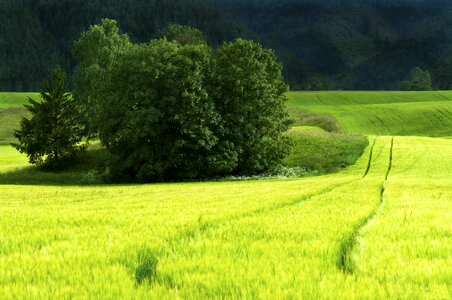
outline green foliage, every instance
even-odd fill
[[[215,74],[213,80],[213,95],[216,108],[222,117],[222,123],[224,130],[221,134],[220,139],[228,141],[232,143],[238,159],[236,173],[255,174],[272,168],[279,164],[290,151],[291,145],[290,139],[282,134],[290,128],[292,123],[285,109],[286,98],[285,93],[288,89],[282,78],[282,66],[276,62],[274,53],[253,42],[239,39],[234,42],[226,43],[217,49],[215,56]]]
[[[400,89],[403,90],[409,91],[410,90],[415,91],[419,91],[432,90],[432,82],[430,74],[428,71],[423,71],[421,68],[417,67],[411,71],[409,80],[403,81],[400,84]]]
[[[172,25],[164,34],[165,39],[153,40],[147,44],[130,44],[126,36],[121,36],[114,21],[104,20],[101,25],[91,27],[76,44],[74,51],[80,63],[78,79],[76,95],[85,109],[95,120],[95,127],[101,140],[111,154],[108,172],[112,180],[139,181],[197,178],[231,173],[256,174],[276,167],[290,151],[290,139],[282,134],[289,128],[291,123],[285,110],[287,86],[283,82],[281,65],[276,62],[272,51],[263,49],[260,45],[242,40],[224,44],[213,56],[202,35],[198,30],[183,26]]]
[[[197,29],[191,27],[175,24],[171,24],[166,30],[161,33],[161,36],[169,41],[177,42],[181,45],[206,45],[207,47],[207,42],[206,38],[202,33],[202,32]]]
[[[84,122],[89,130],[90,136],[96,136],[100,120],[98,118],[102,104],[102,100],[99,94],[105,82],[105,73],[109,71],[118,56],[126,52],[131,46],[128,36],[119,32],[116,20],[104,19],[100,25],[91,26],[88,31],[84,32],[78,41],[74,44],[73,53],[77,62],[77,69],[75,75],[75,85],[74,98],[80,103],[83,110]]]
[[[14,132],[14,136],[18,139],[18,143],[11,144],[22,153],[26,153],[31,164],[39,164],[44,162],[55,163],[64,158],[72,155],[83,148],[80,143],[84,134],[84,128],[80,125],[79,120],[78,108],[72,98],[66,91],[66,75],[58,66],[53,72],[49,81],[46,87],[41,93],[42,102],[38,102],[30,98],[29,104],[25,106],[31,115],[31,119],[23,118],[20,124],[20,129]]]
[[[327,0],[323,1],[303,0],[258,1],[254,0],[167,0],[163,1],[151,0],[89,0],[57,0],[21,1],[5,0],[0,2],[0,72],[0,91],[36,91],[40,81],[50,72],[49,67],[59,63],[69,74],[75,70],[70,48],[82,31],[103,18],[116,18],[123,31],[127,32],[133,41],[146,42],[170,24],[178,23],[193,26],[205,33],[210,45],[216,46],[239,37],[259,41],[275,50],[278,58],[284,65],[284,77],[293,89],[323,90],[328,89],[398,89],[400,82],[414,66],[424,66],[431,71],[437,68],[450,56],[452,37],[448,32],[452,19],[452,2],[447,0],[394,1],[380,0]]]
[[[208,94],[204,85],[209,70],[211,57],[209,48],[204,45],[182,45],[164,40],[155,40],[145,45],[136,45],[127,53],[118,58],[108,75],[105,87],[102,93],[103,99],[99,131],[101,140],[112,153],[112,160],[110,164],[110,173],[116,179],[148,181],[153,180],[162,180],[170,178],[190,178],[207,175],[207,171],[213,169],[216,162],[212,151],[218,140],[211,130],[218,125],[219,115],[214,110],[213,103]]]
[[[445,90],[452,90],[452,57],[450,57],[444,61],[434,72],[433,75],[435,86],[436,86],[440,89]]]

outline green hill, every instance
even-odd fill
[[[8,144],[14,140],[13,131],[18,128],[20,119],[22,116],[26,115],[26,111],[23,105],[27,103],[28,97],[33,97],[34,99],[38,99],[38,93],[0,93],[0,144]]]
[[[298,124],[302,123],[308,112],[335,117],[342,131],[353,133],[359,133],[375,135],[402,135],[425,136],[452,136],[452,91],[437,91],[433,92],[292,92],[288,94],[290,100],[288,106],[291,113]]]

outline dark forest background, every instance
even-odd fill
[[[59,64],[68,72],[72,73],[75,65],[71,50],[74,41],[92,24],[98,23],[105,17],[117,19],[121,28],[136,42],[145,42],[155,37],[168,25],[174,23],[193,26],[204,32],[212,45],[219,45],[222,41],[242,37],[255,40],[275,50],[278,58],[283,64],[285,78],[293,89],[398,89],[400,82],[406,78],[415,66],[431,72],[434,88],[446,89],[452,87],[452,0],[354,0],[198,0],[0,0],[0,91],[33,91],[38,89],[43,78],[47,77],[55,65]]]

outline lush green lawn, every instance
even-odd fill
[[[306,110],[311,112],[335,117],[343,131],[357,133],[381,135],[406,135],[429,136],[452,136],[452,91],[436,91],[434,92],[293,92],[289,93],[289,110],[298,120],[297,116],[303,116]]]
[[[22,185],[0,184],[0,292],[2,299],[94,298],[99,299],[203,299],[207,298],[230,299],[451,299],[452,292],[452,139],[411,136],[384,136],[383,127],[366,122],[364,133],[377,133],[369,137],[368,146],[355,164],[339,173],[299,179],[138,185],[62,185],[52,179],[45,185]],[[354,151],[349,149],[363,142],[359,136],[323,132],[315,128],[294,128],[291,134],[300,138],[305,145],[306,152],[316,153],[311,138],[318,137],[323,142],[318,146],[328,150],[331,144],[341,151],[324,159],[335,161],[353,161]],[[7,145],[0,146],[0,174],[26,165],[26,159]],[[331,108],[320,109],[321,105],[306,104],[307,108],[317,113],[334,113],[345,130],[356,131],[361,121],[350,121]],[[149,255],[158,258],[157,276],[138,285],[137,270],[146,270]],[[414,122],[397,125],[416,135],[426,135],[427,130]],[[293,157],[292,163],[306,163],[310,158],[302,150]],[[398,93],[369,93],[369,99],[392,97]],[[339,102],[342,94],[351,103],[359,93],[337,93]],[[291,95],[291,109],[300,107],[304,96],[297,100]],[[436,93],[422,95],[412,94],[423,102]],[[430,101],[433,106],[442,101]],[[450,129],[442,131],[451,136]],[[345,109],[339,104],[336,111]]]

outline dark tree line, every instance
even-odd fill
[[[447,89],[452,85],[449,73],[452,54],[452,2],[447,0],[279,0],[164,0],[95,0],[91,1],[75,0],[33,0],[11,1],[2,0],[0,6],[0,90],[37,90],[40,82],[57,63],[70,73],[76,68],[71,52],[72,44],[88,26],[99,22],[104,17],[117,19],[122,30],[128,33],[133,42],[143,42],[155,37],[169,24],[174,23],[192,26],[204,32],[210,45],[216,47],[223,42],[239,37],[251,38],[276,51],[277,57],[284,65],[284,76],[292,87],[298,89],[397,89],[401,81],[406,80],[413,68],[418,67],[431,72],[433,88]]]
[[[136,42],[143,42],[155,37],[170,24],[178,23],[195,27],[206,33],[210,43],[214,45],[218,45],[225,40],[230,40],[238,36],[243,36],[241,28],[228,21],[220,12],[201,0],[164,0],[95,0],[91,1],[79,0],[24,0],[20,1],[10,0],[0,0],[0,90],[9,91],[32,91],[40,89],[42,80],[48,76],[56,65],[61,65],[66,72],[72,73],[76,65],[71,52],[74,41],[78,39],[83,31],[91,25],[99,23],[103,18],[112,18],[118,20],[120,27],[129,34],[132,40]],[[70,80],[69,85],[74,86]]]

